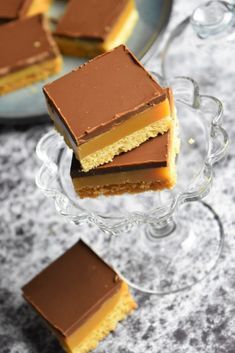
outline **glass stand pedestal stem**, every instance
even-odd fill
[[[171,219],[161,224],[146,224],[138,225],[126,233],[110,237],[108,241],[109,246],[104,247],[104,251],[100,253],[120,274],[129,284],[132,287],[143,292],[162,295],[177,292],[191,287],[206,277],[217,263],[222,250],[224,237],[223,228],[218,216],[210,206],[203,202],[195,202],[180,206],[176,220]],[[106,237],[102,232],[100,236]]]

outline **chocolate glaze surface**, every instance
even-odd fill
[[[64,15],[59,22],[55,32],[56,35],[75,38],[104,41],[109,33],[111,32],[113,27],[127,4],[128,4],[128,0],[78,0],[70,0],[67,6],[67,9]]]
[[[41,15],[36,15],[31,17],[30,17],[5,24],[0,27],[0,77],[23,68],[34,64],[57,56],[58,52],[57,47],[47,27],[46,19]]]
[[[127,48],[122,45],[107,53],[99,56],[59,79],[44,87],[44,92],[49,103],[56,111],[59,117],[65,124],[74,140],[77,144],[81,144],[94,137],[106,131],[132,116],[166,99],[166,93],[150,75]]]
[[[0,19],[5,20],[13,20],[24,16],[29,8],[33,0],[1,0],[0,3]]]
[[[68,336],[71,334],[97,311],[106,300],[118,291],[121,285],[121,281],[112,268],[111,268],[81,240],[69,250],[50,265],[38,275],[30,282],[22,288],[24,297],[42,316],[55,330],[64,336]]]
[[[112,162],[105,164],[87,172],[83,172],[80,162],[76,158],[74,154],[73,155],[71,166],[71,177],[84,177],[88,176],[106,174],[114,172],[119,172],[152,168],[166,167],[168,158],[168,148],[170,136],[169,131],[164,134],[151,139],[142,144],[138,147],[128,152],[119,155],[114,158]]]

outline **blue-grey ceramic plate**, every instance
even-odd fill
[[[46,108],[42,91],[42,87],[46,82],[50,82],[56,78],[61,76],[70,71],[75,67],[80,65],[85,61],[84,59],[68,57],[64,57],[64,62],[63,71],[58,75],[50,77],[48,80],[40,82],[4,96],[0,97],[0,123],[7,124],[11,124],[32,123],[44,121],[48,119]],[[139,14],[139,19],[131,37],[130,38],[127,43],[128,46],[143,63],[147,62],[151,56],[151,53],[155,50],[160,38],[160,36],[167,24],[170,16],[173,0],[136,0],[136,2]],[[63,2],[60,0],[56,0],[50,11],[50,16],[57,19],[63,11]]]

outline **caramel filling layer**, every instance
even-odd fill
[[[112,30],[104,42],[97,41],[93,40],[83,39],[68,37],[61,35],[55,35],[56,40],[61,50],[65,54],[75,56],[84,56],[93,57],[97,55],[105,52],[121,44],[126,42],[131,34],[134,27],[138,18],[138,14],[135,8],[134,0],[129,0],[127,5],[123,12],[114,26]]]
[[[78,349],[79,351],[79,346],[83,344],[83,342],[90,333],[98,328],[100,324],[104,321],[108,314],[113,311],[118,304],[122,297],[125,296],[128,291],[128,287],[126,283],[122,282],[122,284],[118,292],[116,293],[103,304],[92,317],[91,317],[71,335],[63,339],[60,336],[60,340],[63,346],[70,352],[72,352]]]

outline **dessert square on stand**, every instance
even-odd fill
[[[115,156],[131,150],[147,140],[169,130],[173,122],[167,91],[158,84],[125,46],[122,45],[107,53],[99,56],[64,76],[44,87],[44,92],[48,105],[49,113],[57,129],[64,137],[66,142],[74,151],[76,158],[80,161],[82,168],[86,172],[103,164],[112,161]]]

